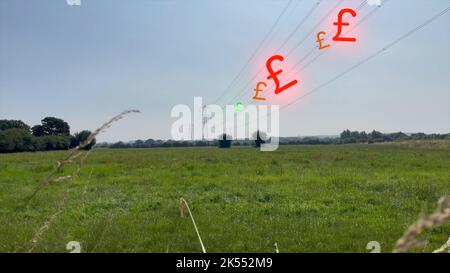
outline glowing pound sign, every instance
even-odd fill
[[[267,87],[267,84],[264,82],[258,82],[255,89],[253,90],[256,92],[254,97],[252,98],[255,100],[266,100],[265,98],[261,97],[259,97],[259,93],[264,91],[261,88],[260,90],[260,85],[264,85],[264,87]]]
[[[298,83],[298,81],[294,80],[285,85],[280,87],[280,83],[278,77],[276,76],[283,72],[283,70],[281,69],[274,72],[272,68],[271,63],[275,60],[283,61],[285,59],[280,55],[275,55],[268,59],[266,63],[266,67],[270,75],[266,78],[269,79],[273,79],[273,80],[275,84],[275,94],[278,94],[287,89]]]
[[[320,50],[330,47],[330,44],[324,45],[322,44],[324,40],[325,39],[320,36],[325,35],[326,35],[326,32],[322,31],[318,33],[317,34],[317,42],[319,45],[319,50]]]
[[[338,15],[338,21],[333,23],[334,26],[335,24],[338,28],[336,35],[333,38],[334,42],[335,41],[356,42],[356,38],[350,37],[340,37],[342,30],[342,26],[347,26],[351,25],[347,22],[342,22],[342,17],[345,13],[349,13],[354,17],[358,16],[357,15],[356,13],[353,9],[347,8],[341,10]]]

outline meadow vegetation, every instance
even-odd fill
[[[234,147],[227,149],[204,147],[138,149],[93,149],[80,169],[76,159],[58,172],[61,177],[76,174],[73,178],[49,185],[27,201],[39,182],[55,169],[55,162],[65,157],[69,151],[0,154],[0,252],[7,252],[52,252],[68,252],[65,245],[70,241],[81,242],[82,252],[201,252],[201,247],[190,218],[180,216],[179,201],[181,197],[187,201],[194,217],[207,252],[274,252],[276,242],[280,252],[370,252],[365,248],[369,241],[380,241],[382,252],[391,252],[396,241],[417,218],[422,209],[433,210],[439,197],[450,194],[450,142],[444,140],[428,144],[422,142],[403,144],[371,144],[282,146],[276,152],[262,152],[252,147]],[[450,233],[450,225],[446,224],[426,233],[429,243],[423,251],[430,252],[447,241]],[[36,233],[47,223],[46,227],[36,238]]]

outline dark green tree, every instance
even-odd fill
[[[0,131],[2,130],[6,130],[16,128],[21,129],[30,130],[30,127],[26,124],[20,120],[0,120]]]
[[[384,137],[383,133],[379,132],[380,131],[373,130],[368,136],[370,141],[373,142],[380,142],[384,141]]]
[[[221,137],[218,142],[219,142],[219,148],[230,148],[231,146],[231,141],[232,143],[231,137],[226,134],[222,134]]]
[[[368,136],[366,132],[365,131],[361,131],[363,132],[360,132],[359,137],[360,142],[367,142],[368,138]]]
[[[145,141],[139,139],[135,141],[132,146],[134,147],[132,148],[145,148]]]
[[[404,134],[406,133],[400,132],[395,132],[397,133],[392,133],[388,135],[392,140],[403,140],[408,139],[408,135]]]
[[[266,138],[266,134],[264,132],[260,132],[259,130],[257,131],[256,132],[256,136],[254,136],[255,140],[254,143],[255,141],[255,146],[256,148],[260,148],[262,143],[263,144],[266,142],[262,139],[265,138]]]
[[[33,135],[37,137],[43,136],[45,135],[44,128],[42,125],[36,125],[31,128],[32,132]]]
[[[351,137],[351,131],[347,129],[348,130],[344,130],[340,135],[341,140],[342,139],[346,139]]]
[[[61,119],[53,117],[46,117],[41,121],[43,129],[44,135],[60,135],[64,136],[70,135],[70,128],[68,124],[68,123]]]
[[[0,152],[14,152],[35,151],[36,149],[36,145],[35,138],[30,134],[29,130],[21,128],[11,128],[13,129],[4,130],[0,131]]]
[[[359,133],[356,131],[353,132],[347,129],[348,130],[344,130],[340,135],[341,144],[342,143],[356,143],[358,138],[359,138]]]
[[[144,143],[147,148],[148,148],[153,146],[155,142],[155,140],[151,139],[147,139]]]
[[[127,148],[131,147],[127,144],[121,141],[114,143],[110,145],[110,148]]]
[[[426,138],[426,134],[424,133],[418,132],[420,133],[415,133],[411,135],[411,138],[417,140],[425,139]]]
[[[87,140],[90,135],[91,135],[91,131],[87,130],[83,130],[83,131],[76,133],[72,136],[70,145],[73,149],[74,148],[78,146]],[[96,144],[96,140],[95,137],[92,141],[83,148],[85,150],[89,150]]]
[[[37,137],[37,138],[40,142],[40,144],[43,150],[66,150],[70,148],[71,144],[71,138],[72,137],[66,136],[65,136],[45,135],[47,136]]]

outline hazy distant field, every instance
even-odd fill
[[[25,252],[32,246],[31,240],[64,200],[65,185],[69,183],[69,191],[61,213],[56,216],[35,244],[34,252],[68,252],[65,245],[70,241],[79,241],[84,252],[201,252],[200,246],[190,218],[181,218],[178,206],[179,197],[184,197],[189,203],[208,252],[275,252],[274,242],[281,252],[368,252],[365,247],[369,241],[380,241],[382,251],[391,251],[395,242],[407,227],[415,221],[422,208],[433,210],[439,197],[450,192],[450,145],[427,146],[401,145],[343,145],[339,146],[284,146],[275,152],[262,152],[253,148],[189,148],[110,150],[95,150],[90,154],[75,180],[45,187],[26,206],[24,199],[32,193],[38,181],[54,168],[56,160],[60,159],[68,152],[47,152],[0,155],[0,252]],[[450,235],[450,224],[427,233],[430,244],[425,250],[429,252],[443,244]],[[77,165],[75,161],[61,175],[72,174]]]

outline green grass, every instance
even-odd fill
[[[76,179],[70,182],[68,196],[62,213],[58,215],[36,244],[34,252],[68,252],[65,247],[69,241],[79,241],[84,252],[201,252],[200,245],[190,218],[181,218],[177,202],[183,196],[189,204],[208,252],[274,252],[276,241],[281,252],[368,252],[365,247],[369,241],[379,241],[383,252],[389,252],[407,227],[415,221],[423,208],[433,210],[439,197],[450,193],[450,145],[442,147],[414,147],[398,145],[342,145],[338,146],[283,146],[275,152],[262,152],[253,148],[192,148],[109,150],[96,150],[90,154]],[[0,154],[0,252],[25,252],[31,247],[30,241],[36,232],[57,209],[67,182],[48,186],[41,191],[28,204],[24,201],[33,191],[38,182],[54,169],[56,161],[68,152],[38,152],[40,153]],[[450,236],[450,223],[426,233],[430,245],[424,250],[429,252],[443,244]],[[70,175],[78,165],[74,163],[66,167],[59,175]],[[81,197],[86,185],[87,190],[83,203]]]

